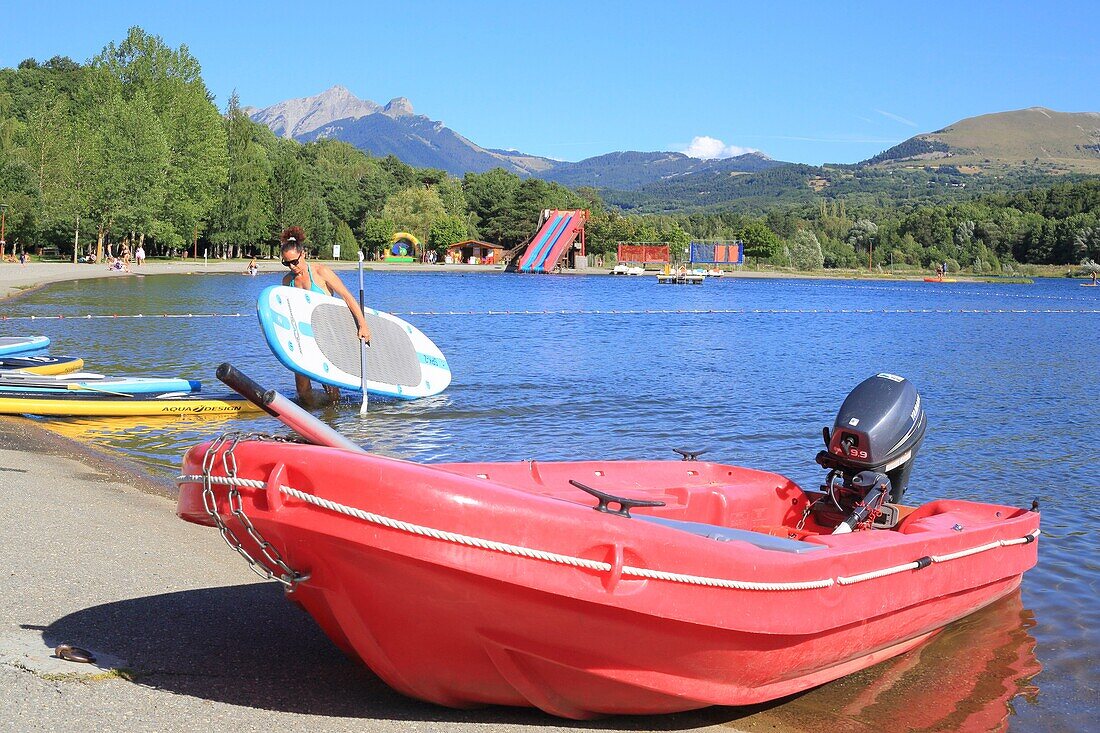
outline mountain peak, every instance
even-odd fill
[[[389,101],[382,110],[382,113],[392,117],[407,116],[415,115],[411,102],[405,97],[396,97]]]
[[[250,115],[253,120],[269,127],[277,135],[287,138],[291,138],[306,134],[325,126],[334,121],[344,119],[356,119],[378,112],[381,108],[372,101],[359,99],[343,85],[335,85],[317,95],[287,100],[258,111]]]

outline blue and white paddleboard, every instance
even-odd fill
[[[26,355],[45,350],[50,344],[50,339],[45,336],[33,336],[31,337],[0,337],[0,356],[17,355]]]
[[[0,373],[0,395],[9,392],[40,392],[44,394],[73,391],[122,395],[134,395],[151,393],[174,392],[190,393],[201,391],[201,382],[176,378],[150,378],[112,377],[91,373],[74,373],[54,376],[10,371]]]
[[[361,349],[353,316],[343,299],[287,286],[270,286],[259,295],[258,316],[269,347],[283,365],[316,381],[346,389],[361,390],[360,361]],[[413,399],[439,394],[450,384],[451,374],[446,358],[434,343],[417,328],[393,315],[366,307],[363,312],[373,335],[367,353],[367,391],[371,394],[407,399]]]

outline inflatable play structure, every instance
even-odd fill
[[[401,262],[410,263],[414,261],[421,244],[417,237],[410,233],[406,232],[398,232],[393,235],[391,245],[382,260],[386,262]]]
[[[561,211],[557,210],[544,210],[541,215],[538,228],[534,237],[519,248],[519,253],[510,260],[509,271],[528,273],[546,273],[555,271],[559,266],[572,267],[575,254],[584,255],[584,229],[589,213],[584,210]]]

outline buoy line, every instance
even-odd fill
[[[797,308],[752,308],[704,309],[569,309],[511,310],[394,311],[393,315],[405,317],[445,317],[464,316],[487,317],[514,316],[593,316],[688,315],[925,315],[931,314],[990,315],[1035,315],[1058,314],[1092,315],[1100,314],[1100,308],[1088,309],[1024,309],[1012,308],[994,309],[972,308]],[[163,313],[159,314],[89,314],[73,316],[57,315],[0,316],[0,321],[26,321],[163,318],[180,319],[203,318],[239,318],[245,315],[240,313]]]
[[[1094,298],[1086,296],[1058,295],[1043,295],[1012,293],[995,293],[970,290],[962,290],[954,288],[945,288],[938,286],[936,292],[950,293],[955,296],[963,296],[986,297],[1064,301],[1095,302]],[[910,294],[925,294],[926,290],[917,290],[912,287],[904,287],[870,283],[863,285],[839,283],[833,283],[793,281],[788,284],[804,289],[820,289],[824,288],[835,289],[856,290],[862,292],[870,291],[903,293]],[[919,281],[908,281],[912,284],[925,284]]]

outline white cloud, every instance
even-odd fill
[[[759,151],[753,148],[731,145],[727,145],[721,140],[708,136],[696,136],[681,152],[690,157],[704,159],[728,158]]]

